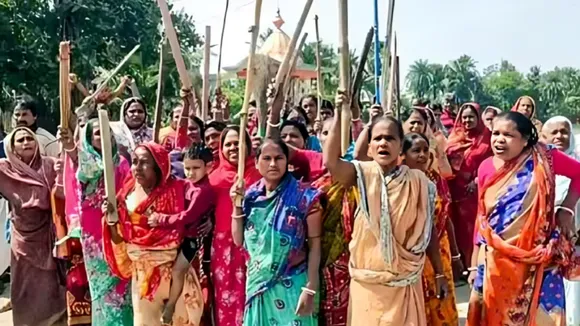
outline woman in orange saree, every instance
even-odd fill
[[[466,103],[460,109],[451,134],[449,138],[446,152],[454,175],[448,182],[452,200],[450,214],[457,235],[456,240],[461,252],[464,265],[469,264],[473,248],[473,235],[477,211],[477,171],[481,162],[492,155],[490,144],[490,131],[485,126],[482,120],[477,103]]]
[[[165,302],[169,297],[172,267],[183,239],[184,228],[175,228],[149,227],[149,221],[158,219],[162,215],[186,214],[189,209],[185,199],[188,184],[183,180],[174,179],[170,173],[169,155],[161,145],[149,142],[139,145],[135,150],[131,169],[133,173],[126,179],[122,188],[117,195],[119,222],[114,226],[105,225],[103,231],[105,256],[113,272],[120,277],[132,280],[132,296],[135,326],[143,326],[162,325],[161,320]],[[181,296],[176,304],[173,320],[173,325],[195,326],[199,325],[204,306],[200,284],[192,266],[186,275],[184,287]]]
[[[574,229],[572,209],[580,196],[580,163],[554,148],[537,144],[538,135],[531,121],[520,112],[506,112],[494,118],[491,142],[494,156],[484,161],[479,168],[479,176],[483,185],[479,195],[478,210],[479,233],[481,237],[481,254],[485,256],[483,279],[482,310],[474,313],[470,310],[467,326],[491,325],[562,326],[566,325],[563,279],[561,267],[568,264],[572,251],[572,246],[569,240],[574,234]],[[570,190],[561,205],[554,208],[555,175],[563,175],[571,179]]]

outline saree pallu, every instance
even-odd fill
[[[385,177],[377,162],[354,162],[357,173],[357,189],[360,193],[360,201],[354,224],[353,236],[349,246],[351,255],[349,266],[351,277],[348,325],[382,326],[391,325],[426,325],[426,317],[421,280],[426,250],[431,237],[433,207],[436,190],[434,186],[421,171],[412,170],[405,166],[398,167]],[[406,198],[417,198],[411,202]]]
[[[291,174],[287,173],[276,190],[268,195],[263,181],[252,186],[246,193],[244,204],[244,212],[247,217],[245,222],[244,243],[249,255],[246,289],[246,307],[244,317],[244,326],[292,325],[318,326],[318,295],[314,297],[316,308],[314,314],[307,316],[296,316],[296,309],[302,288],[308,284],[307,269],[307,218],[312,214],[320,214],[319,191],[304,184],[300,184]]]
[[[314,182],[312,186],[322,191],[325,195],[326,202],[324,206],[321,244],[322,248],[321,255],[322,276],[321,281],[321,310],[319,316],[319,324],[329,326],[345,326],[347,322],[350,278],[348,267],[349,256],[348,247],[352,232],[352,228],[356,206],[356,191],[353,187],[347,191],[339,184],[333,182],[330,174],[326,174]]]
[[[559,268],[555,267],[559,256],[568,242],[559,233],[556,227],[553,208],[554,198],[554,176],[551,161],[551,155],[542,147],[536,146],[529,155],[524,155],[496,171],[485,184],[480,195],[479,208],[479,230],[485,242],[485,267],[483,289],[483,311],[479,320],[469,320],[467,325],[528,325],[557,326],[565,325],[565,307],[562,275]]]

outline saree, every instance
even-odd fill
[[[128,176],[117,195],[119,220],[117,227],[123,241],[117,244],[113,242],[111,232],[104,218],[103,232],[105,257],[113,273],[125,280],[131,279],[134,320],[133,324],[137,326],[161,325],[161,319],[165,303],[169,296],[172,268],[183,238],[183,228],[175,228],[149,227],[147,220],[148,215],[153,213],[164,214],[177,214],[185,210],[185,181],[171,178],[168,152],[160,145],[150,142],[140,145],[149,150],[161,172],[161,179],[158,186],[130,212],[127,199],[134,189],[137,182],[132,175]],[[195,326],[199,325],[203,309],[203,300],[200,286],[195,270],[191,266],[185,277],[184,287],[176,305],[173,320],[174,325]]]
[[[215,213],[215,225],[212,243],[210,268],[212,283],[214,287],[215,298],[215,326],[241,326],[243,322],[246,284],[246,269],[247,253],[243,247],[236,246],[233,242],[231,227],[231,218],[233,207],[230,197],[229,192],[237,177],[237,166],[232,165],[223,154],[223,146],[220,142],[219,159],[219,166],[209,175],[210,183],[215,192],[217,205]],[[244,179],[246,188],[262,178],[255,166],[255,160],[249,156],[246,161]]]
[[[312,315],[299,317],[295,314],[298,300],[302,292],[301,288],[307,284],[307,217],[313,212],[321,209],[319,202],[320,191],[299,182],[287,172],[280,184],[272,193],[267,194],[263,180],[249,188],[245,196],[243,210],[247,217],[244,229],[244,243],[249,255],[246,288],[246,306],[243,324],[248,326],[287,325],[295,325],[314,326],[318,325],[317,310]],[[318,294],[314,301],[318,303]]]
[[[565,307],[562,276],[556,265],[567,241],[560,235],[555,223],[554,210],[554,177],[551,154],[540,145],[536,145],[529,155],[524,154],[495,171],[485,183],[480,194],[479,207],[479,231],[485,244],[485,269],[483,283],[483,311],[478,320],[468,319],[468,325],[539,325],[546,326],[565,325]]]
[[[322,216],[323,222],[322,226],[321,251],[321,301],[319,317],[319,324],[330,326],[346,326],[348,311],[350,276],[348,270],[349,253],[348,246],[352,232],[357,199],[357,192],[355,188],[346,189],[338,183],[334,183],[329,173],[328,173],[314,181],[311,185],[323,192],[325,198]]]
[[[59,273],[59,263],[53,256],[52,251],[55,239],[51,210],[51,192],[56,179],[54,167],[55,162],[53,158],[41,156],[38,146],[35,154],[29,164],[24,163],[13,151],[12,143],[16,133],[23,130],[35,138],[34,133],[26,127],[17,127],[8,135],[4,144],[8,159],[0,159],[0,194],[11,204],[11,224],[12,228],[11,241],[11,279],[10,296],[12,307],[13,325],[24,325],[47,326],[66,318],[66,302],[65,298],[66,290]]]
[[[423,172],[400,166],[385,176],[380,166],[375,161],[367,162],[354,161],[357,177],[357,189],[360,193],[360,201],[354,224],[352,239],[349,244],[350,256],[349,269],[351,277],[348,325],[384,326],[389,325],[426,325],[426,317],[422,286],[420,281],[426,256],[425,252],[431,237],[433,209],[436,189]],[[409,197],[417,200],[408,201]]]
[[[454,280],[453,274],[449,236],[447,232],[446,225],[449,218],[449,207],[451,200],[448,187],[446,181],[433,170],[428,170],[425,174],[435,185],[437,189],[437,193],[434,204],[434,222],[440,246],[440,255],[443,268],[443,273],[448,281],[448,287],[450,291],[444,299],[440,299],[436,297],[436,273],[429,259],[426,260],[422,277],[423,293],[425,302],[427,325],[432,326],[445,326],[458,325],[459,321],[456,300]]]
[[[469,191],[470,185],[474,183],[477,178],[477,173],[479,166],[484,160],[492,155],[490,140],[492,134],[485,126],[479,114],[479,105],[475,103],[466,103],[460,109],[451,134],[449,138],[446,152],[454,175],[448,182],[452,200],[450,215],[456,230],[461,230],[456,235],[456,239],[465,266],[469,266],[473,248],[473,236],[477,211],[477,205],[478,197],[476,187],[472,187],[473,191]],[[466,130],[461,121],[461,114],[468,106],[476,109],[477,124],[474,129]]]
[[[71,161],[69,169],[65,170],[65,187],[67,198],[76,198],[78,221],[70,221],[70,225],[76,225],[80,232],[73,236],[80,240],[83,249],[85,266],[90,286],[93,325],[107,325],[116,323],[120,321],[124,324],[131,324],[133,320],[133,313],[129,281],[114,275],[105,258],[102,245],[103,239],[102,213],[101,208],[105,195],[102,155],[92,146],[93,121],[89,121],[80,131],[80,149],[78,155],[78,164],[74,167]],[[121,188],[123,181],[130,173],[130,165],[117,151],[116,142],[112,142],[113,162],[115,166],[115,184],[117,191]]]

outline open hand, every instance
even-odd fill
[[[303,291],[300,296],[298,302],[296,310],[296,315],[301,317],[306,316],[311,316],[314,311],[314,296],[310,294]]]

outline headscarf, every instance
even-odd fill
[[[35,133],[27,127],[16,127],[7,137],[4,142],[4,147],[7,158],[13,168],[3,171],[8,177],[29,184],[44,187],[50,190],[52,188],[51,184],[46,177],[46,172],[51,172],[50,169],[55,167],[47,166],[41,156],[38,142]],[[29,135],[33,137],[36,143],[36,147],[34,156],[29,164],[23,162],[18,155],[14,152],[13,145],[15,134],[20,131],[26,131]]]
[[[491,134],[490,129],[486,128],[481,117],[479,104],[472,102],[462,105],[458,113],[451,133],[449,137],[446,151],[452,168],[455,172],[459,171],[464,163],[468,166],[472,166],[476,170],[483,159],[485,159],[491,151]],[[472,108],[475,110],[477,121],[475,128],[468,130],[465,129],[461,121],[462,112],[468,108]]]
[[[494,111],[496,115],[498,115],[502,113],[502,110],[496,107],[492,106],[487,106],[483,111],[481,114],[481,118],[483,119],[484,115],[489,111]]]
[[[140,98],[136,97],[131,97],[124,101],[121,108],[120,115],[120,122],[128,126],[125,121],[126,111],[131,105],[135,103],[139,103],[143,108],[145,113],[145,117],[142,125],[135,129],[128,128],[132,135],[134,141],[136,145],[153,140],[153,129],[147,126],[148,117],[147,108],[144,102]]]
[[[77,178],[81,183],[86,184],[86,194],[91,194],[97,190],[98,183],[102,176],[104,169],[102,155],[92,146],[93,128],[93,123],[99,120],[95,119],[90,119],[81,130],[80,149],[78,152],[78,163]],[[111,141],[113,157],[113,162],[115,166],[119,164],[119,154],[115,140],[115,137],[111,137]]]
[[[230,163],[223,153],[223,144],[220,139],[219,152],[219,163],[217,168],[213,170],[209,177],[212,186],[220,188],[225,188],[229,190],[237,179],[237,166]],[[246,187],[248,187],[262,177],[257,169],[256,170],[254,159],[250,153],[246,155],[244,179]],[[236,129],[224,129],[225,132],[229,132],[229,130],[233,130],[237,131],[240,137],[245,137],[245,134],[241,133]],[[246,149],[239,148],[240,151]]]
[[[539,120],[535,118],[535,116],[537,112],[537,107],[535,101],[532,97],[528,96],[521,96],[516,102],[512,108],[511,111],[517,112],[518,110],[519,105],[522,99],[526,98],[530,100],[532,104],[532,110],[531,114],[529,118],[531,120],[538,131],[538,132],[541,131],[542,127],[542,122]]]

